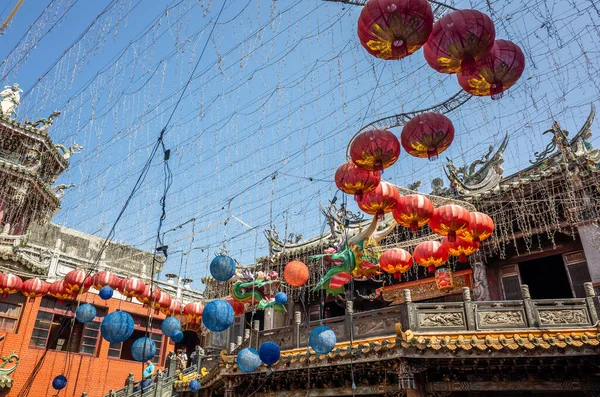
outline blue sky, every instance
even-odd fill
[[[396,113],[429,107],[444,100],[460,90],[454,76],[440,75],[426,65],[421,51],[402,61],[381,61],[370,56],[359,44],[355,29],[361,7],[314,0],[238,0],[228,1],[197,70],[164,140],[172,152],[170,163],[175,178],[167,202],[167,217],[163,230],[177,228],[164,237],[172,252],[163,273],[179,273],[199,281],[212,257],[223,247],[243,265],[269,253],[262,231],[273,223],[281,234],[293,232],[308,238],[322,231],[325,223],[318,209],[337,192],[331,176],[344,160],[347,141],[364,123]],[[67,192],[54,222],[101,236],[106,236],[200,54],[222,3],[218,1],[101,0],[97,1],[26,1],[0,41],[0,51],[5,60],[0,66],[4,86],[17,81],[25,91],[18,118],[38,119],[57,109],[64,113],[50,130],[54,141],[68,146],[75,142],[85,147],[58,182],[78,185]],[[527,166],[534,153],[544,149],[549,139],[541,135],[554,118],[574,134],[600,94],[598,28],[592,23],[600,18],[592,1],[534,1],[501,2],[469,1],[456,1],[457,8],[476,8],[490,15],[496,24],[497,38],[512,40],[523,48],[528,62],[523,78],[499,101],[476,97],[450,115],[457,131],[454,143],[436,163],[403,155],[398,162],[384,173],[384,178],[401,186],[420,179],[428,193],[430,180],[441,175],[446,156],[459,166],[477,159],[509,132],[510,142],[505,157],[505,176]],[[152,250],[159,216],[158,201],[162,192],[162,166],[158,155],[145,182],[117,227],[115,240]]]

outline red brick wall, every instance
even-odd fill
[[[87,392],[89,397],[100,397],[106,395],[110,389],[118,389],[124,386],[128,373],[134,373],[136,380],[140,380],[143,369],[142,363],[111,358],[107,357],[109,343],[100,337],[98,343],[98,350],[95,356],[74,353],[70,353],[48,350],[42,368],[38,373],[29,393],[30,397],[50,397],[57,393],[51,386],[52,378],[64,373],[68,380],[67,387],[61,391],[60,397],[80,397],[83,392]],[[16,333],[7,333],[0,330],[0,335],[5,334],[4,340],[0,342],[0,357],[5,357],[16,351],[21,360],[16,371],[10,375],[14,382],[12,387],[7,393],[4,389],[0,389],[0,397],[16,397],[23,387],[37,362],[44,353],[43,349],[28,347],[41,299],[37,298],[34,302],[27,302],[22,311],[21,320]],[[119,308],[132,314],[147,316],[148,310],[137,303],[121,301],[114,299],[104,301],[94,294],[85,294],[83,300],[89,295],[88,302],[100,307],[107,307],[109,313]],[[169,339],[163,337],[163,343],[160,364],[164,365],[167,352],[175,348]],[[156,319],[164,319],[164,314],[156,315]],[[156,366],[156,369],[162,369],[162,366]]]

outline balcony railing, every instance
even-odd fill
[[[518,329],[534,329],[585,328],[597,325],[599,316],[600,306],[591,283],[585,283],[586,298],[544,300],[531,300],[528,285],[521,285],[523,299],[516,301],[472,301],[469,288],[463,288],[463,302],[423,303],[412,302],[409,289],[403,291],[405,303],[387,308],[353,314],[350,301],[345,316],[331,318],[302,324],[300,312],[296,312],[294,325],[258,332],[258,345],[266,341],[273,341],[279,344],[283,351],[307,346],[309,333],[318,325],[326,325],[334,331],[339,342],[385,336],[392,336],[396,334],[396,324],[401,324],[403,331],[424,332],[457,331],[480,331]]]

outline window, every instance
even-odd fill
[[[146,336],[147,317],[132,315],[134,322],[134,331],[127,341],[120,343],[110,343],[108,353],[108,357],[134,361],[131,352],[131,348],[136,339]],[[156,348],[156,353],[152,360],[156,364],[160,364],[162,348],[163,336],[160,327],[162,323],[161,321],[152,321],[152,329],[148,329],[149,337],[155,342]]]
[[[101,318],[106,315],[106,308],[96,307],[97,313],[96,320],[85,324],[75,321],[73,312],[71,306],[74,302],[59,302],[55,298],[47,297],[43,297],[38,313],[30,342],[30,346],[42,348],[47,348],[51,350],[71,352],[94,355],[96,352],[100,335],[100,328]]]
[[[518,300],[522,299],[521,290],[521,286],[519,274],[519,270],[518,266],[514,265],[506,266],[501,268],[501,276],[502,288],[504,295],[504,300]]]
[[[565,264],[567,268],[569,279],[574,296],[578,298],[583,298],[587,295],[585,293],[584,282],[591,282],[591,278],[585,255],[583,251],[578,251],[580,252],[568,253],[563,256]]]
[[[17,332],[18,325],[24,304],[25,304],[25,296],[18,294],[13,294],[0,301],[0,330],[13,333]]]

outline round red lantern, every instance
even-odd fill
[[[439,154],[446,150],[451,144],[454,138],[454,128],[452,123],[449,118],[441,114],[433,112],[426,112],[418,115],[412,118],[404,127],[401,133],[401,144],[408,154],[420,158],[427,158],[431,160],[437,159]]]
[[[353,139],[350,145],[350,156],[354,164],[365,170],[374,171],[381,171],[395,163],[400,155],[400,143],[396,137],[392,132],[385,130],[370,130],[360,134]]]
[[[65,281],[64,285],[66,292],[76,296],[79,293],[84,293],[89,290],[93,283],[92,278],[88,276],[84,270],[78,269],[74,269],[66,274],[64,280]]]
[[[448,259],[448,252],[442,244],[436,241],[428,241],[418,244],[414,251],[413,256],[414,260],[420,265],[427,268],[427,270],[431,273],[438,267],[446,263]]]
[[[134,297],[141,295],[145,292],[146,286],[141,280],[133,277],[130,278],[122,279],[118,287],[119,292],[129,300]]]
[[[459,238],[465,241],[470,241],[479,242],[484,240],[490,237],[494,230],[494,223],[492,219],[486,214],[479,212],[470,212],[470,221],[469,226],[466,231],[459,235]]]
[[[489,53],[494,43],[495,35],[495,29],[492,20],[486,15],[476,10],[458,10],[450,13],[443,17],[433,25],[432,33],[424,47],[424,55],[428,64],[438,72],[451,74],[466,70],[472,70],[476,62],[486,57]]]
[[[181,314],[182,312],[182,303],[181,301],[176,299],[172,299],[170,304],[168,308],[161,308],[161,312],[167,316],[176,316]]]
[[[151,306],[154,300],[153,294],[151,294],[151,290],[150,292],[151,287],[150,285],[146,285],[144,286],[144,290],[142,293],[135,296],[136,300],[143,304],[145,306]],[[153,292],[155,292],[158,290],[155,286]]]
[[[15,275],[11,274],[0,274],[0,293],[2,294],[2,298],[7,298],[8,295],[16,293],[20,291],[23,285],[23,282],[21,278]]]
[[[328,290],[335,290],[341,288],[349,282],[350,282],[352,278],[352,274],[347,272],[343,272],[335,274],[331,277]]]
[[[445,267],[441,267],[436,270],[435,275],[435,279],[438,290],[447,292],[453,289],[454,285],[452,273],[451,269]]]
[[[290,261],[285,267],[283,276],[286,283],[292,286],[299,287],[304,285],[308,281],[309,277],[309,270],[307,266],[303,262],[299,261]]]
[[[432,217],[429,222],[429,225],[432,231],[442,236],[447,236],[449,242],[453,243],[456,239],[456,236],[462,234],[468,230],[470,221],[470,213],[464,208],[460,206],[452,204],[450,205],[446,205],[435,209]]]
[[[380,264],[380,268],[384,271],[391,274],[398,275],[402,274],[406,272],[412,267],[413,263],[413,259],[409,252],[404,249],[395,248],[384,251],[379,258]]]
[[[471,242],[460,240],[462,239],[457,239],[453,242],[449,242],[447,237],[442,238],[442,244],[448,252],[449,255],[454,256],[459,258],[459,263],[467,263],[467,257],[473,254],[479,247],[479,243],[471,241]]]
[[[382,180],[375,190],[366,194],[360,199],[356,200],[358,205],[361,210],[368,214],[381,217],[386,213],[391,212],[397,205],[400,199],[400,195],[397,189],[392,185]]]
[[[460,86],[467,92],[473,95],[480,96],[491,96],[492,99],[500,99],[503,92],[513,86],[519,79],[523,73],[525,66],[525,57],[519,46],[509,41],[503,40],[496,40],[488,56],[478,61],[473,69],[461,71],[457,76]]]
[[[243,302],[238,301],[231,297],[228,297],[224,300],[231,305],[234,311],[234,316],[239,316],[245,313],[245,306]]]
[[[416,232],[421,227],[427,224],[433,214],[434,208],[433,203],[425,196],[415,194],[400,197],[398,204],[394,209],[392,213],[396,222],[402,226],[410,228],[411,231]]]
[[[34,301],[36,298],[41,297],[47,294],[51,285],[44,281],[43,281],[38,278],[33,278],[25,281],[22,286],[21,292],[24,296],[28,297],[30,301]]]
[[[67,299],[69,299],[73,297],[72,293],[67,291],[66,289],[65,282],[64,280],[59,280],[50,284],[48,292],[50,295],[56,298],[60,301]]]
[[[191,323],[199,323],[201,320],[204,307],[200,302],[192,302],[187,304],[186,304],[184,308],[183,313]]]
[[[93,284],[93,288],[99,291],[99,290],[105,286],[108,286],[114,290],[118,288],[120,281],[117,275],[109,271],[101,271],[97,273],[92,277]]]
[[[153,295],[153,300],[152,304],[156,312],[163,310],[168,310],[171,304],[172,299],[168,293],[158,289],[155,285]]]
[[[382,59],[395,60],[403,58],[415,52],[425,44],[432,30],[434,18],[430,3],[426,0],[370,0],[364,7],[360,15],[358,23],[358,34],[361,44],[370,54]]]
[[[365,194],[375,189],[380,183],[380,171],[370,171],[360,168],[351,162],[347,162],[338,168],[335,174],[335,181],[337,188],[346,193],[355,195],[360,198]]]

